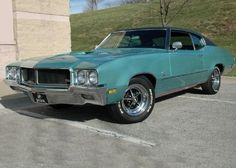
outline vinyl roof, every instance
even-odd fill
[[[120,31],[135,31],[150,30],[176,30],[189,32],[197,34],[200,34],[189,29],[184,28],[172,27],[143,27],[141,28],[137,28],[125,29],[117,30]]]

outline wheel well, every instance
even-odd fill
[[[156,79],[153,75],[149,74],[139,74],[137,75],[132,77],[132,78],[139,77],[146,77],[152,84],[154,89],[156,85]]]
[[[224,66],[221,64],[217,64],[216,67],[218,67],[221,73],[222,74],[224,70]]]

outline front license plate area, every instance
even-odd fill
[[[35,102],[38,103],[44,104],[49,102],[48,101],[46,95],[42,93],[33,93],[33,97]]]

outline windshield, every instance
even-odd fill
[[[104,49],[115,48],[157,48],[164,49],[165,47],[166,30],[141,30],[139,31],[121,31],[112,33],[102,41],[102,43],[97,47],[100,48]]]

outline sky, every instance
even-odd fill
[[[71,14],[78,13],[82,13],[86,7],[87,6],[86,1],[87,0],[70,0],[70,8]],[[120,1],[116,0],[103,0],[100,4],[99,2],[98,8],[101,9],[102,9],[110,7],[117,5],[117,3]]]

